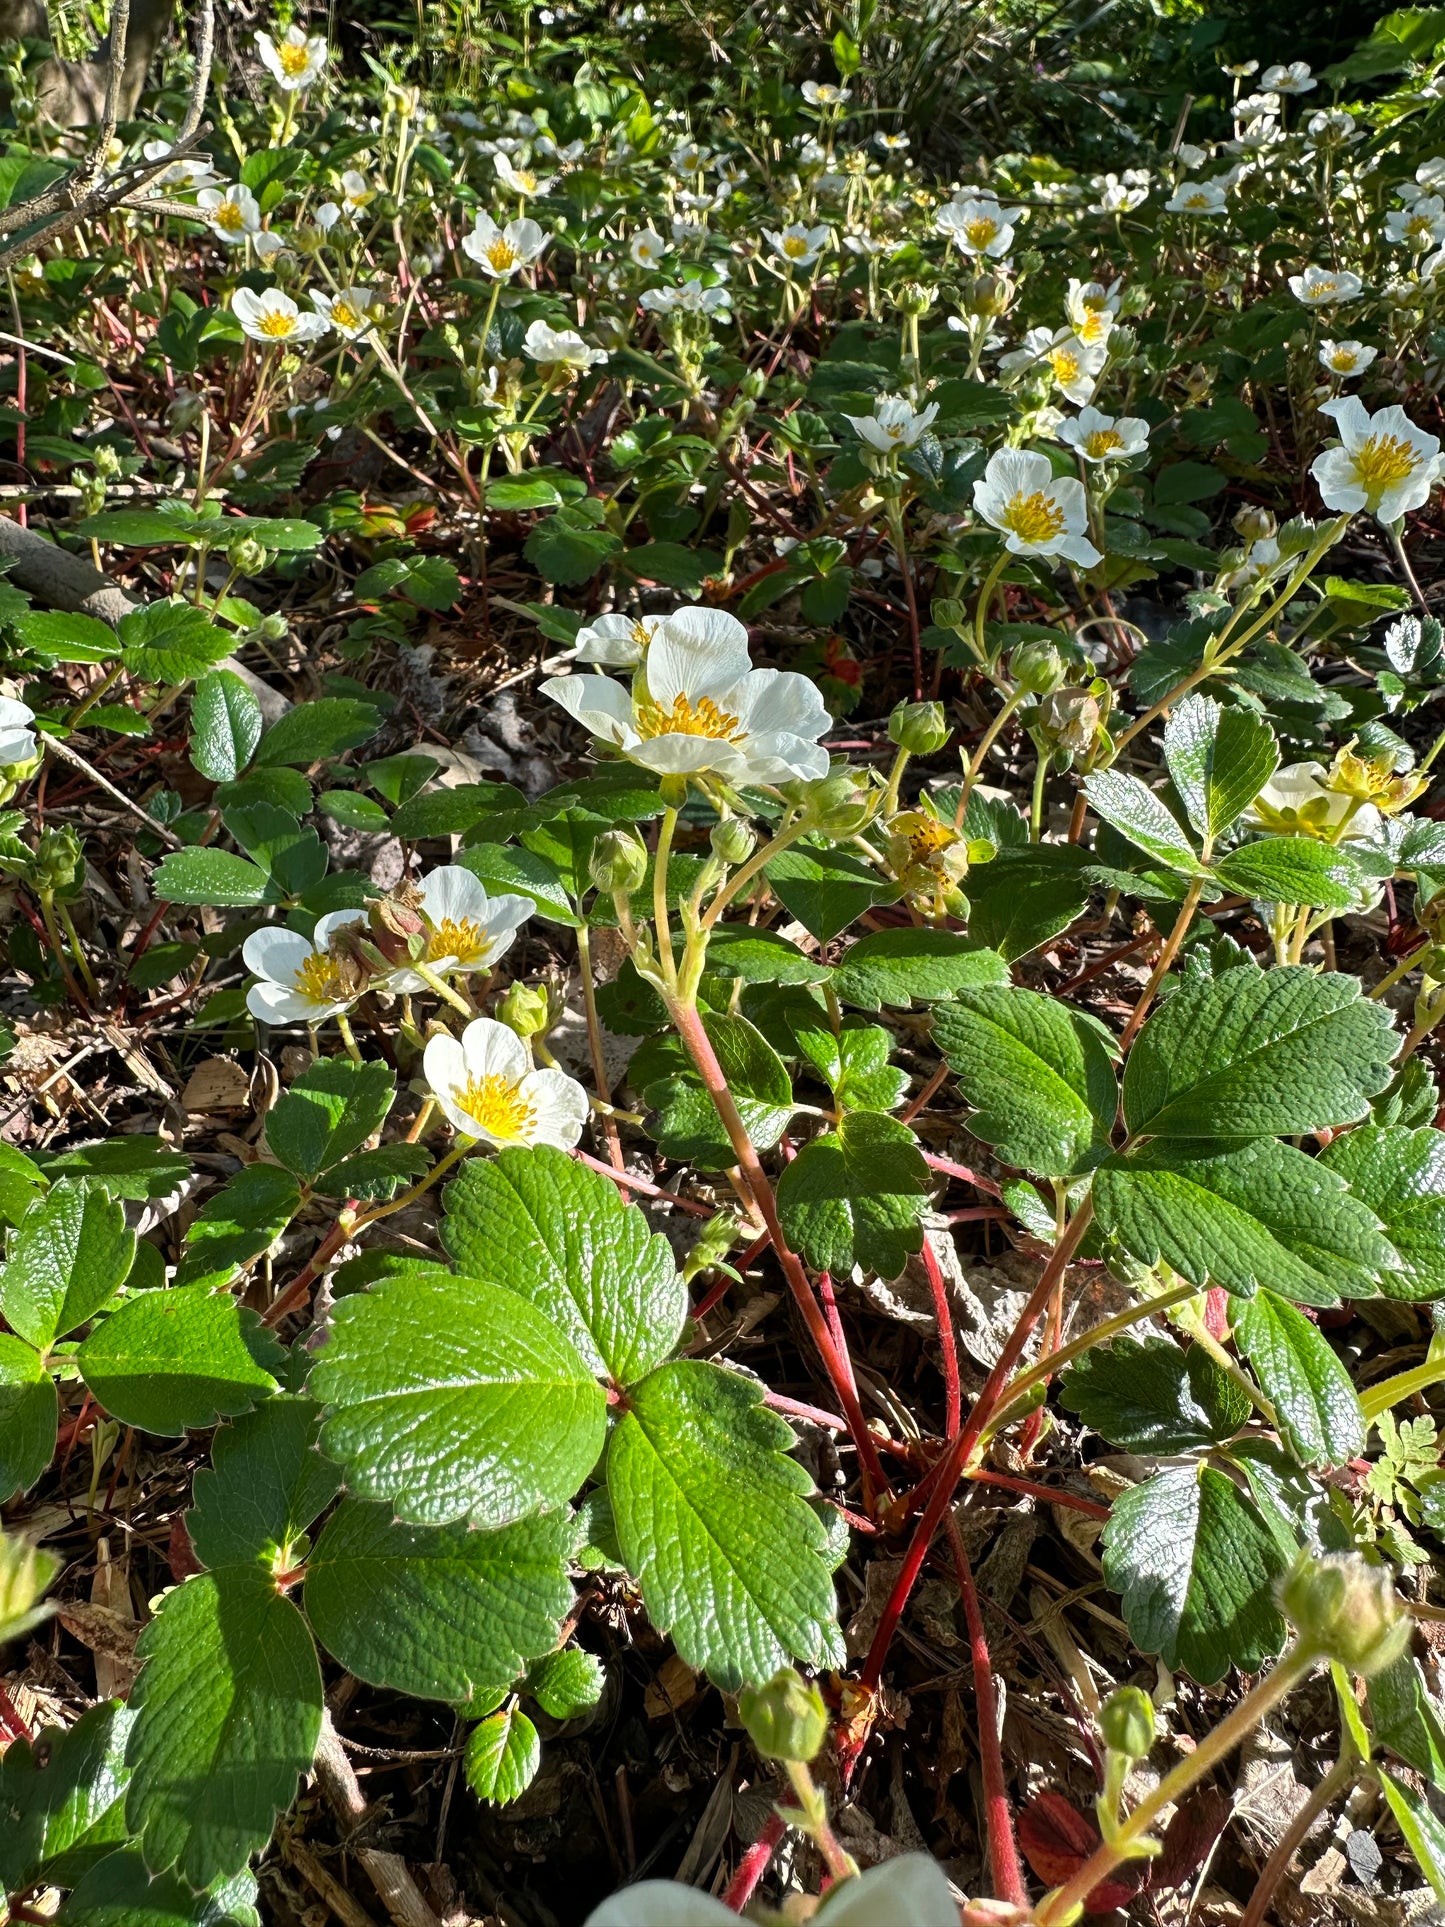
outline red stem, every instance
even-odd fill
[[[991,1660],[985,1628],[969,1563],[956,1523],[950,1513],[946,1525],[964,1607],[970,1645],[977,1710],[980,1759],[984,1788],[985,1818],[991,1871],[996,1896],[1018,1906],[1028,1906],[1005,1781]]]
[[[931,1240],[925,1231],[922,1249],[923,1262],[930,1282],[943,1358],[942,1365],[945,1384],[946,1410],[945,1430],[948,1439],[955,1439],[961,1427],[961,1391],[957,1349],[946,1288]]]
[[[838,1309],[831,1275],[826,1271],[821,1271],[818,1276],[818,1290],[831,1333],[846,1367],[849,1382],[856,1394],[856,1379],[846,1338]]]
[[[33,1737],[33,1731],[18,1711],[5,1688],[0,1685],[0,1722],[8,1731],[8,1737],[12,1740],[21,1740],[30,1741]]]
[[[756,1842],[747,1850],[723,1896],[724,1904],[735,1913],[740,1913],[747,1904],[766,1871],[774,1852],[786,1833],[786,1822],[775,1812],[769,1816]]]
[[[621,1187],[636,1191],[648,1197],[669,1203],[692,1216],[706,1219],[713,1217],[713,1211],[707,1206],[677,1194],[624,1170],[619,1170],[579,1149],[574,1149],[572,1155],[578,1161],[610,1178]]]
[[[1065,1490],[1052,1488],[1038,1482],[1017,1478],[985,1468],[975,1468],[968,1474],[970,1481],[988,1484],[1069,1508],[1101,1520],[1107,1520],[1111,1515],[1109,1507],[1074,1494]]]
[[[922,1154],[925,1162],[930,1168],[971,1184],[988,1195],[997,1198],[1001,1197],[1001,1189],[997,1183],[966,1167],[924,1150]]]

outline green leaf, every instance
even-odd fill
[[[317,1450],[320,1412],[310,1399],[285,1395],[271,1398],[213,1435],[211,1467],[196,1474],[187,1525],[197,1558],[209,1569],[267,1560],[275,1550],[288,1566],[297,1541],[341,1488],[340,1471]]]
[[[708,946],[707,969],[710,974],[751,984],[809,984],[823,981],[831,975],[828,965],[816,956],[810,956],[776,932],[743,924],[720,923],[712,931]]]
[[[1002,956],[970,939],[942,930],[904,928],[870,933],[859,939],[848,951],[834,973],[833,986],[841,1001],[871,1012],[883,1007],[907,1010],[915,1003],[932,1003],[966,989],[1008,985],[1009,972]]]
[[[1103,1537],[1106,1582],[1122,1595],[1122,1612],[1134,1644],[1144,1653],[1159,1654],[1172,1670],[1183,1669],[1203,1685],[1220,1680],[1232,1665],[1252,1673],[1282,1648],[1287,1628],[1274,1603],[1273,1586],[1286,1565],[1285,1554],[1253,1503],[1222,1473],[1207,1467],[1169,1468],[1116,1498]]]
[[[302,769],[322,760],[333,758],[373,737],[382,723],[382,713],[374,704],[355,697],[324,697],[292,708],[266,731],[255,754],[256,768],[291,765]]]
[[[316,800],[316,807],[333,820],[347,827],[369,832],[380,832],[388,829],[390,820],[385,810],[372,798],[350,789],[335,789],[321,793]]]
[[[100,1188],[78,1178],[63,1178],[29,1209],[12,1242],[10,1256],[0,1276],[0,1310],[13,1331],[41,1352],[96,1314],[122,1285],[134,1259],[135,1239],[126,1224],[123,1208]]]
[[[1187,460],[1166,465],[1154,478],[1153,497],[1155,504],[1162,506],[1192,503],[1212,498],[1226,487],[1227,477],[1214,466]]]
[[[1407,1655],[1370,1677],[1368,1684],[1368,1704],[1375,1742],[1391,1751],[1425,1776],[1437,1789],[1445,1785],[1445,1729],[1429,1695],[1419,1661]]]
[[[1246,965],[1214,978],[1187,977],[1145,1025],[1129,1055],[1123,1085],[1124,1112],[1130,1134],[1240,1141],[1266,1136],[1302,1134],[1357,1121],[1368,1112],[1369,1098],[1386,1086],[1399,1041],[1389,1012],[1364,998],[1356,978],[1289,965],[1264,972]]]
[[[540,1506],[557,1506],[571,1498],[596,1462],[605,1437],[606,1400],[584,1360],[551,1321],[512,1291],[437,1269],[393,1277],[337,1306],[329,1342],[311,1373],[311,1389],[330,1409],[322,1434],[323,1448],[346,1469],[349,1488],[358,1497],[391,1500],[400,1519],[441,1526],[466,1517],[478,1526],[505,1526]]]
[[[969,931],[974,938],[993,947],[1008,963],[1018,960],[1069,927],[1087,906],[1092,887],[1088,872],[1088,853],[1073,845],[1038,844],[1018,850],[1003,849],[994,860],[971,871],[967,880],[970,900]]]
[[[1254,1410],[1245,1394],[1200,1345],[1183,1350],[1168,1337],[1154,1334],[1142,1340],[1125,1335],[1083,1354],[1064,1374],[1061,1391],[1062,1402],[1107,1441],[1127,1451],[1167,1456],[1224,1442],[1240,1430]]]
[[[677,542],[657,541],[626,551],[620,564],[639,579],[674,588],[690,597],[699,596],[708,578],[718,573],[722,565],[722,557],[714,550],[690,550]]]
[[[561,1720],[576,1718],[599,1702],[605,1682],[605,1671],[594,1654],[578,1648],[569,1648],[562,1651],[550,1652],[530,1666],[524,1687],[550,1717]]]
[[[901,1103],[908,1084],[907,1073],[890,1062],[895,1040],[888,1031],[855,1018],[845,1019],[836,1037],[829,1032],[833,1060],[825,1070],[840,1111],[889,1112]],[[795,1023],[794,1032],[802,1044],[805,1036]],[[806,1033],[810,1041],[820,1033]]]
[[[583,921],[573,908],[555,866],[529,850],[490,844],[479,844],[462,852],[455,861],[479,878],[492,894],[515,893],[532,899],[543,919],[577,928]]]
[[[511,1686],[530,1660],[554,1649],[573,1596],[566,1569],[574,1531],[566,1510],[523,1519],[493,1531],[478,1531],[462,1523],[432,1529],[395,1523],[387,1507],[347,1499],[332,1517],[307,1561],[306,1612],[318,1639],[349,1672],[375,1686],[463,1707]]]
[[[1211,1283],[1247,1297],[1264,1282],[1298,1301],[1332,1306],[1343,1296],[1369,1296],[1397,1258],[1373,1213],[1328,1168],[1289,1145],[1268,1139],[1226,1149],[1215,1143],[1169,1139],[1148,1144],[1125,1155],[1111,1157],[1095,1172],[1094,1199],[1098,1223],[1142,1263],[1153,1264],[1162,1256],[1184,1279],[1202,1289]]]
[[[314,826],[299,823],[290,812],[270,802],[260,801],[225,809],[224,826],[248,854],[266,871],[274,886],[273,895],[302,896],[320,882],[327,869],[328,855]]]
[[[169,853],[157,868],[151,885],[158,902],[221,907],[254,907],[269,901],[272,883],[264,870],[239,855],[211,848],[191,848]]]
[[[390,1198],[405,1181],[420,1177],[432,1163],[431,1154],[424,1145],[399,1142],[380,1146],[344,1160],[328,1169],[316,1182],[314,1188],[324,1195],[355,1199],[359,1201]]]
[[[132,547],[168,546],[187,543],[199,535],[213,539],[217,532],[215,520],[202,517],[180,500],[169,500],[152,509],[130,509],[108,510],[86,518],[76,526],[76,532],[97,541]]]
[[[1084,787],[1091,808],[1149,857],[1184,875],[1198,875],[1202,868],[1188,836],[1159,796],[1134,777],[1116,770],[1106,770],[1087,777]]]
[[[777,1184],[777,1201],[786,1237],[813,1267],[847,1278],[855,1264],[886,1279],[897,1277],[922,1243],[921,1215],[927,1208],[928,1169],[909,1128],[879,1113],[863,1110],[844,1114],[836,1130],[809,1142],[782,1172]]]
[[[935,1041],[958,1078],[960,1092],[975,1114],[967,1121],[970,1132],[995,1148],[1002,1160],[1034,1175],[1064,1176],[1087,1170],[1106,1156],[1118,1100],[1107,1034],[1096,1021],[1036,992],[1013,988],[961,991],[956,1000],[935,1006],[932,1022]]]
[[[744,1017],[724,1014],[705,1017],[706,1030],[752,1142],[759,1151],[769,1149],[779,1141],[793,1111],[792,1083],[782,1059],[753,1024]],[[657,1114],[648,1127],[666,1156],[707,1169],[726,1169],[737,1161],[712,1098],[692,1069],[651,1083],[644,1088],[644,1102]]]
[[[113,1197],[135,1202],[165,1197],[189,1177],[190,1159],[155,1135],[124,1135],[43,1155],[41,1162],[45,1176],[52,1181],[68,1175],[84,1178]]]
[[[502,1806],[519,1798],[536,1775],[541,1757],[540,1740],[533,1722],[517,1708],[495,1712],[478,1724],[469,1736],[464,1757],[464,1771],[468,1786],[479,1799]]]
[[[165,601],[148,604],[122,617],[117,626],[120,656],[131,673],[155,683],[178,684],[200,676],[231,655],[236,642],[232,634],[212,622],[206,612],[190,604]]]
[[[115,631],[108,624],[81,614],[31,610],[14,618],[13,627],[25,647],[56,662],[76,662],[99,663],[115,660],[119,655],[121,646]]]
[[[219,1573],[196,1576],[166,1595],[135,1649],[145,1662],[130,1701],[137,1715],[126,1751],[132,1774],[126,1800],[127,1820],[153,1873],[174,1869],[190,1886],[201,1889],[236,1872],[270,1840],[277,1814],[289,1806],[316,1750],[323,1708],[322,1680],[312,1640],[296,1607],[278,1593],[272,1576],[258,1567],[232,1566]]]
[[[271,1151],[297,1178],[309,1181],[361,1148],[383,1125],[395,1096],[395,1075],[387,1065],[374,1060],[357,1066],[345,1058],[320,1059],[299,1077],[266,1115],[266,1140]]]
[[[434,612],[444,612],[456,602],[460,591],[460,577],[454,564],[437,555],[410,555],[385,558],[364,570],[353,586],[357,602],[375,602],[385,594],[398,594],[421,607]]]
[[[177,1275],[178,1285],[215,1287],[230,1283],[240,1271],[265,1252],[282,1233],[300,1206],[300,1189],[291,1174],[278,1166],[260,1162],[244,1167],[203,1205],[186,1232],[185,1250]]]
[[[555,1148],[507,1148],[491,1159],[471,1159],[446,1190],[442,1242],[461,1269],[474,1278],[524,1297],[566,1334],[591,1372],[628,1386],[668,1357],[680,1338],[687,1307],[686,1292],[668,1239],[651,1231],[643,1211],[621,1199],[615,1184]]]
[[[764,872],[779,901],[819,943],[831,940],[888,892],[889,886],[876,870],[839,850],[799,844],[781,852],[768,863]]]
[[[1269,837],[1242,846],[1215,865],[1214,876],[1228,889],[1264,902],[1304,905],[1322,909],[1343,910],[1354,906],[1365,877],[1357,862],[1346,852],[1306,837]]]
[[[284,1360],[279,1346],[260,1327],[255,1312],[239,1308],[228,1295],[213,1295],[204,1286],[146,1292],[128,1301],[83,1341],[76,1356],[80,1371],[96,1400],[119,1421],[162,1436],[176,1436],[248,1410],[277,1389],[274,1373]]]
[[[1297,1458],[1307,1464],[1343,1465],[1364,1451],[1367,1429],[1350,1376],[1327,1340],[1309,1319],[1274,1291],[1262,1288],[1235,1318],[1235,1340],[1250,1361],[1262,1390],[1273,1405],[1280,1429]]]
[[[1389,1772],[1381,1772],[1377,1779],[1391,1812],[1420,1868],[1440,1901],[1445,1904],[1445,1826],[1427,1803],[1423,1794]]]
[[[0,1760],[0,1892],[13,1894],[31,1886],[76,1884],[92,1866],[114,1852],[127,1838],[121,1799],[128,1776],[124,1750],[134,1716],[116,1701],[104,1701],[83,1714],[69,1730],[45,1726],[33,1740],[13,1740]]]
[[[192,697],[191,761],[201,774],[214,782],[233,781],[244,771],[260,739],[263,725],[260,707],[249,687],[231,671],[219,670],[201,679]]]
[[[0,1223],[17,1226],[29,1208],[46,1189],[45,1173],[37,1162],[12,1146],[0,1142]]]
[[[550,481],[540,477],[518,476],[489,481],[486,487],[486,507],[505,512],[523,512],[559,506],[562,499],[557,489]]]
[[[401,804],[390,821],[392,832],[405,840],[421,840],[464,833],[482,818],[499,811],[509,811],[527,806],[524,794],[507,783],[477,783],[437,789],[413,796]]]
[[[652,1625],[672,1637],[682,1658],[728,1690],[767,1679],[789,1659],[822,1665],[835,1649],[835,1602],[823,1527],[805,1497],[811,1481],[787,1452],[794,1440],[788,1426],[763,1406],[761,1387],[708,1362],[681,1360],[664,1365],[634,1389],[610,1441],[606,1468],[618,1539],[628,1570],[638,1579]]]
[[[55,1449],[58,1423],[58,1399],[55,1386],[38,1352],[19,1338],[0,1333],[0,1504],[6,1503],[18,1492],[28,1490],[49,1466]]]
[[[1225,707],[1205,696],[1193,693],[1175,708],[1163,735],[1164,760],[1191,822],[1201,836],[1213,840],[1235,822],[1264,787],[1278,766],[1280,750],[1267,720],[1241,707]]]
[[[64,1927],[260,1927],[260,1917],[254,1905],[258,1891],[255,1878],[247,1868],[198,1895],[171,1873],[153,1879],[142,1855],[130,1848],[110,1855],[87,1874],[64,1906]]]
[[[1349,1184],[1352,1194],[1378,1217],[1400,1261],[1380,1273],[1377,1286],[1388,1297],[1419,1301],[1445,1296],[1445,1134],[1433,1128],[1365,1125],[1332,1140],[1319,1162]]]

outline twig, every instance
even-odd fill
[[[355,1835],[369,1817],[369,1808],[328,1711],[324,1713],[314,1766],[318,1782],[332,1810],[350,1835]],[[372,1848],[358,1847],[355,1854],[397,1927],[442,1927],[400,1856]]]
[[[140,819],[152,833],[174,851],[185,847],[181,840],[101,773],[67,743],[48,735],[44,739],[47,750],[78,770],[130,813]]]

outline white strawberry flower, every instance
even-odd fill
[[[884,394],[875,399],[873,413],[866,417],[844,417],[870,449],[886,454],[915,447],[940,411],[937,403],[929,403],[923,410],[916,410],[905,398]]]
[[[232,296],[232,309],[248,337],[273,347],[288,342],[304,342],[320,338],[326,334],[329,324],[327,316],[320,312],[307,313],[299,309],[297,303],[279,288],[269,288],[258,295],[251,288],[239,287]]]
[[[1121,305],[1121,282],[1117,279],[1107,286],[1097,281],[1084,282],[1071,278],[1068,284],[1065,309],[1070,325],[1079,339],[1089,346],[1106,342]]]
[[[1317,456],[1310,469],[1327,507],[1338,512],[1369,512],[1387,526],[1409,511],[1423,506],[1445,467],[1439,439],[1417,427],[1397,405],[1370,414],[1356,395],[1325,402],[1319,412],[1334,418],[1341,442]]]
[[[1301,59],[1285,64],[1276,64],[1266,68],[1261,78],[1261,84],[1264,89],[1281,94],[1300,95],[1313,90],[1318,86],[1317,80],[1313,78],[1309,64]]]
[[[832,230],[826,225],[810,227],[800,223],[794,223],[780,231],[764,230],[765,236],[775,252],[793,267],[807,267],[816,262],[827,243]]]
[[[983,477],[974,483],[974,506],[981,517],[1006,535],[1005,547],[1013,554],[1062,556],[1086,568],[1095,565],[1102,556],[1087,538],[1088,518],[1084,485],[1076,478],[1055,478],[1049,458],[1041,453],[1005,448],[992,454]]]
[[[1321,308],[1357,298],[1364,287],[1361,279],[1351,271],[1340,269],[1327,269],[1309,264],[1301,274],[1289,276],[1288,284],[1295,297],[1307,307]]]
[[[1377,357],[1378,350],[1355,340],[1336,341],[1325,338],[1319,346],[1319,359],[1323,368],[1338,379],[1347,380],[1363,373]]]
[[[254,43],[261,59],[284,93],[304,89],[320,76],[327,62],[328,50],[326,39],[320,35],[307,36],[299,26],[293,24],[279,40],[260,30],[254,36]]]
[[[823,83],[809,80],[802,83],[801,91],[804,98],[811,106],[830,107],[845,104],[852,96],[848,88],[829,83]]]
[[[1149,424],[1141,418],[1109,416],[1090,405],[1081,409],[1077,418],[1063,422],[1057,430],[1059,440],[1077,449],[1084,460],[1092,464],[1121,461],[1144,452],[1148,447]]]
[[[751,668],[746,628],[724,611],[694,607],[677,611],[652,631],[644,662],[629,688],[607,676],[577,675],[549,679],[542,689],[600,740],[613,745],[628,759],[661,774],[699,775],[712,771],[734,784],[816,780],[829,772],[829,756],[818,740],[833,726],[816,685],[800,673]]]
[[[1205,217],[1223,213],[1227,207],[1227,192],[1221,180],[1185,181],[1180,183],[1165,204],[1166,211],[1184,213]]]
[[[531,323],[523,340],[524,352],[540,364],[560,368],[586,369],[606,362],[609,358],[607,350],[591,348],[577,332],[568,330],[555,330],[539,318]]]
[[[0,695],[0,768],[29,762],[37,753],[37,739],[30,726],[34,721],[34,712],[23,702],[11,697]]]
[[[1068,327],[1052,331],[1044,326],[1028,330],[1021,348],[1001,357],[1000,370],[1021,373],[1042,365],[1049,369],[1053,382],[1068,399],[1080,406],[1091,401],[1098,376],[1107,361],[1107,347],[1104,341],[1085,342]]]
[[[526,1045],[509,1026],[482,1016],[467,1024],[460,1039],[445,1035],[432,1036],[423,1055],[423,1073],[436,1102],[459,1135],[498,1147],[545,1145],[568,1150],[577,1144],[590,1109],[584,1086],[557,1068],[532,1069]]]
[[[414,902],[426,924],[427,947],[420,960],[432,974],[490,972],[512,944],[518,929],[535,911],[531,900],[511,893],[491,897],[481,880],[462,865],[445,865],[431,871],[418,886]],[[388,979],[391,988],[412,993],[424,988],[426,980],[403,964]]]
[[[669,618],[659,614],[631,617],[618,614],[606,614],[578,630],[574,659],[613,668],[633,668],[642,661],[654,633]]]
[[[553,184],[555,176],[543,177],[528,167],[517,167],[507,154],[499,151],[494,156],[494,165],[501,184],[512,192],[525,197],[532,197],[545,194]]]
[[[257,201],[249,188],[238,183],[223,190],[213,187],[202,188],[197,194],[197,205],[220,240],[227,245],[240,245],[261,230],[261,213]]]
[[[661,287],[647,290],[641,295],[639,304],[645,311],[660,314],[688,313],[710,316],[724,312],[731,306],[730,290],[724,286],[705,287],[697,280],[691,279],[671,288]]]
[[[1386,235],[1392,244],[1408,246],[1420,253],[1445,239],[1445,201],[1438,195],[1419,195],[1408,208],[1390,212],[1386,217]]]
[[[1008,254],[1014,245],[1014,228],[1024,211],[1018,208],[1004,208],[995,199],[977,198],[955,199],[937,210],[934,223],[964,253],[972,256],[996,259]]]
[[[491,279],[508,280],[519,268],[534,265],[552,238],[533,220],[522,216],[500,227],[488,213],[478,212],[473,230],[462,239],[461,248]]]
[[[908,135],[878,131],[873,136],[873,144],[886,153],[904,153],[911,145]]]
[[[313,1026],[347,1009],[362,994],[365,984],[349,989],[330,947],[333,935],[343,927],[354,926],[364,932],[365,925],[355,909],[331,912],[317,920],[311,940],[279,924],[253,931],[242,947],[244,965],[259,980],[247,989],[247,1008],[251,1015],[269,1024],[304,1022]]]
[[[310,298],[316,310],[344,339],[354,340],[373,329],[375,322],[371,311],[376,301],[375,291],[369,286],[350,286],[340,290],[333,296],[319,290],[311,290]]]
[[[635,265],[648,268],[656,267],[670,250],[670,243],[649,226],[633,234],[629,244],[629,255]]]
[[[218,178],[208,160],[181,156],[152,180],[151,185],[184,191],[214,184]],[[142,150],[143,158],[148,162],[160,161],[171,152],[174,142],[166,137],[145,141]]]

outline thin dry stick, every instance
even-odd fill
[[[355,1854],[397,1927],[442,1927],[425,1899],[400,1856],[373,1848],[357,1847]],[[314,1765],[319,1786],[336,1816],[350,1834],[355,1834],[369,1816],[369,1807],[341,1743],[328,1710],[324,1714]]]
[[[1269,1905],[1294,1856],[1318,1818],[1338,1795],[1346,1790],[1357,1774],[1357,1762],[1347,1754],[1321,1780],[1298,1810],[1266,1862],[1239,1927],[1263,1927]]]

